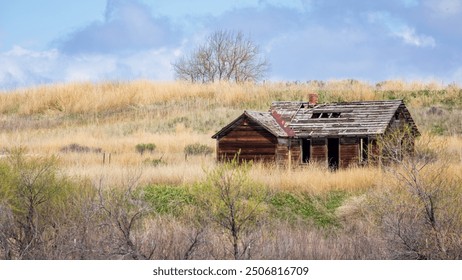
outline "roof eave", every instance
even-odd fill
[[[272,129],[268,127],[250,114],[249,114],[247,110],[245,110],[240,116],[235,119],[212,136],[211,138],[216,139],[220,139],[222,134],[223,135],[227,133],[233,126],[234,124],[244,117],[247,117],[261,126],[270,133],[274,136],[279,138],[288,137],[288,135],[281,135],[277,133],[275,133]]]

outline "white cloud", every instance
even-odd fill
[[[129,80],[136,79],[173,80],[173,75],[171,69],[170,61],[174,59],[179,52],[177,49],[153,49],[137,52],[117,55],[109,54],[90,54],[71,56],[62,53],[55,49],[44,51],[35,51],[16,46],[7,52],[0,53],[0,89],[10,89],[48,83],[79,81]]]
[[[388,31],[390,35],[394,37],[401,38],[405,44],[412,45],[418,47],[430,47],[432,48],[436,46],[436,42],[434,38],[430,36],[423,34],[417,34],[414,28],[407,25],[406,23],[387,12],[379,11],[381,12],[369,12],[367,15],[368,21],[371,23],[380,24],[384,26]]]
[[[406,44],[413,45],[419,47],[435,47],[436,44],[434,38],[430,36],[416,34],[414,28],[411,28],[407,26],[403,26],[400,30],[396,30],[394,31],[394,35],[398,37],[403,39],[403,40]]]
[[[13,57],[19,57],[40,58],[48,58],[53,59],[51,58],[56,58],[58,54],[58,52],[56,49],[52,49],[47,51],[35,51],[23,48],[23,47],[15,45],[11,50],[4,53],[6,56]]]
[[[117,72],[117,59],[109,55],[86,55],[84,56],[60,58],[66,60],[67,64],[63,70],[63,80],[67,82],[74,81],[87,81],[100,80],[110,78],[108,75],[112,73]]]

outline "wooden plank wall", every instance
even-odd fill
[[[301,165],[301,151],[302,153],[301,146],[301,141],[297,139],[298,140],[293,139],[295,140],[291,140],[291,150],[292,162],[292,166],[298,166],[300,163]]]
[[[276,148],[276,164],[281,167],[283,167],[287,165],[288,163],[289,150],[287,145],[285,144],[278,144]]]
[[[311,160],[314,161],[323,162],[327,162],[327,145],[325,137],[320,139],[312,139],[311,146]]]
[[[345,168],[349,166],[351,164],[359,163],[359,158],[358,160],[359,152],[359,139],[357,138],[340,138],[340,145],[339,149],[340,159],[340,168]]]
[[[277,145],[276,150],[276,163],[279,167],[280,166],[288,167],[289,163],[289,152],[288,141],[291,141],[290,148],[291,161],[291,165],[292,167],[296,167],[300,165],[301,161],[301,153],[300,140],[296,139],[291,139],[293,140],[287,140],[287,143],[281,143]]]
[[[239,151],[239,161],[248,161],[253,160],[269,162],[274,162],[276,158],[275,155],[277,142],[277,138],[261,126],[247,118],[246,118],[230,132],[219,140],[217,150],[219,160],[232,160]]]

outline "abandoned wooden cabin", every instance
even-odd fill
[[[413,150],[414,138],[420,134],[407,108],[402,100],[348,102],[325,104],[317,104],[317,94],[310,94],[309,102],[297,101],[283,101],[273,102],[268,112],[246,111],[236,119],[224,127],[213,136],[217,141],[216,153],[219,161],[231,160],[238,154],[239,160],[273,162],[279,165],[293,166],[306,164],[312,161],[323,162],[333,169],[346,167],[352,164],[363,165],[378,157],[381,153],[377,140],[397,129],[409,128],[410,132],[407,141]]]

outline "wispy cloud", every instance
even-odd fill
[[[370,23],[374,23],[379,24],[383,26],[387,29],[389,35],[402,39],[404,43],[410,45],[418,47],[435,47],[436,43],[434,37],[423,34],[416,34],[415,28],[411,27],[400,19],[393,16],[390,13],[382,11],[376,12],[370,12],[366,14]]]
[[[435,47],[436,43],[434,38],[430,36],[416,34],[414,28],[411,28],[407,26],[403,26],[401,29],[394,32],[395,36],[402,38],[405,43],[411,45],[413,45],[419,47]]]

